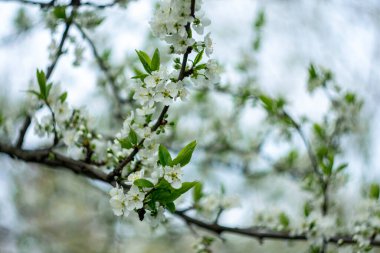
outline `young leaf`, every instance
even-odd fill
[[[45,74],[41,69],[41,71],[37,69],[36,75],[40,90],[40,94],[43,99],[45,99],[47,98],[46,93],[46,78]]]
[[[66,100],[67,96],[67,92],[62,93],[59,97],[59,101],[60,99],[61,103],[64,103]]]
[[[136,145],[138,141],[138,137],[136,133],[133,129],[130,129],[128,136],[128,141],[129,139],[130,143]]]
[[[172,164],[175,165],[180,164],[181,166],[182,167],[186,165],[190,162],[192,155],[193,151],[194,151],[197,144],[195,140],[184,147],[179,153],[175,159],[174,159]]]
[[[374,183],[370,185],[369,196],[371,199],[378,200],[380,196],[380,185],[375,183]]]
[[[46,86],[46,99],[49,97],[50,91],[52,87],[52,85],[54,84],[50,83]]]
[[[160,144],[159,149],[159,160],[161,165],[164,166],[170,165],[172,164],[172,160],[171,156],[169,152],[166,148],[166,147]]]
[[[184,182],[181,187],[181,188],[177,189],[174,189],[167,181],[163,179],[160,182],[155,188],[153,192],[152,190],[151,197],[152,201],[157,201],[164,205],[173,202],[178,198],[189,190],[197,184],[199,182]]]
[[[338,173],[346,168],[348,165],[347,163],[344,163],[342,164],[336,168],[336,173]]]
[[[59,6],[54,8],[53,13],[55,17],[55,18],[60,19],[61,19],[65,20],[66,18],[66,7],[64,6]]]
[[[202,60],[203,52],[204,54],[204,49],[202,49],[196,56],[193,63],[193,66],[195,66]]]
[[[159,70],[160,66],[160,53],[158,49],[156,49],[153,55],[151,63],[151,70],[154,71]]]
[[[153,188],[154,186],[154,184],[148,180],[146,179],[139,179],[135,180],[133,184],[139,187],[149,188]]]
[[[254,25],[254,26],[256,29],[257,30],[261,29],[265,24],[265,14],[264,10],[260,10],[260,13],[259,11],[258,15],[255,20]]]
[[[207,68],[207,64],[201,64],[197,66],[193,69],[195,70],[199,70],[206,69]]]
[[[203,196],[203,184],[199,182],[199,183],[196,184],[193,189],[193,201],[196,203],[200,201],[200,200]]]
[[[150,58],[145,52],[136,50],[136,52],[140,60],[140,61],[142,64],[147,73],[151,74],[152,71],[151,66],[151,62]]]
[[[283,212],[281,212],[278,217],[279,219],[280,224],[285,228],[287,228],[289,225],[290,221],[287,215]]]
[[[41,94],[34,90],[27,90],[27,92],[31,93],[37,96],[38,99],[42,99],[42,98]]]
[[[192,188],[200,182],[195,181],[193,182],[186,182],[182,183],[182,184],[181,188],[177,189],[175,189],[174,193],[181,195],[185,193],[191,189]]]
[[[125,139],[118,139],[118,140],[120,144],[123,149],[130,149],[134,146],[133,145],[128,138],[123,138]]]
[[[259,98],[263,104],[265,109],[271,112],[273,112],[273,106],[274,108],[273,103],[274,103],[272,99],[269,97],[264,95],[260,95]]]
[[[170,211],[172,213],[174,213],[176,209],[175,204],[172,202],[170,202],[165,205],[166,209]]]
[[[142,81],[148,76],[150,75],[144,74],[138,74],[140,75],[136,75],[131,78],[134,79],[140,79]]]

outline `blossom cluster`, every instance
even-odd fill
[[[192,28],[201,36],[204,32],[204,27],[208,26],[211,22],[208,18],[204,17],[204,13],[200,11],[202,0],[195,1],[194,13],[191,13],[192,11],[191,1],[184,1],[166,0],[161,2],[153,18],[150,23],[153,35],[164,40],[171,45],[172,52],[178,54],[183,54],[196,43],[195,39],[191,36],[191,30],[188,24],[192,24]],[[210,40],[208,35],[207,40],[207,44],[210,45]],[[210,52],[211,48],[207,50]]]
[[[128,215],[129,211],[134,210],[139,213],[139,209],[150,212],[148,220],[157,220],[162,208],[173,210],[174,206],[173,200],[192,187],[194,183],[183,184],[182,180],[183,172],[181,168],[188,163],[196,144],[195,142],[191,143],[173,160],[166,148],[158,144],[159,135],[169,129],[164,115],[164,123],[155,128],[156,123],[153,119],[160,105],[168,106],[178,99],[185,100],[189,93],[188,88],[195,79],[198,83],[201,79],[214,82],[218,77],[219,71],[216,61],[210,59],[207,63],[201,64],[203,52],[208,56],[212,53],[212,41],[208,33],[201,42],[196,42],[192,35],[192,28],[201,36],[204,32],[204,27],[210,23],[200,11],[201,1],[196,1],[195,6],[192,6],[192,1],[177,1],[165,0],[160,2],[159,6],[150,24],[153,34],[169,43],[172,53],[189,55],[193,50],[198,53],[191,67],[187,66],[188,62],[187,55],[182,62],[178,57],[174,61],[174,67],[171,71],[160,63],[160,54],[157,48],[152,57],[142,51],[136,51],[145,71],[134,77],[135,81],[134,99],[141,105],[125,119],[122,128],[108,149],[108,157],[118,164],[135,149],[139,150],[137,157],[125,167],[119,180],[132,187],[128,190],[117,187],[111,190],[111,205],[116,215]],[[172,193],[170,201],[153,196],[155,190],[162,190]]]
[[[29,111],[35,111],[45,106],[49,109],[41,112],[41,114],[34,114],[33,120],[35,133],[40,137],[54,137],[59,142],[63,144],[67,149],[68,154],[72,157],[78,159],[82,159],[86,158],[92,161],[102,161],[106,158],[104,154],[106,153],[106,143],[102,140],[102,136],[96,133],[90,126],[94,125],[90,117],[87,116],[85,110],[70,107],[67,101],[67,92],[62,92],[59,84],[49,84],[48,93],[45,98],[41,97],[35,90],[31,89],[29,91],[30,96],[28,101],[29,105]]]

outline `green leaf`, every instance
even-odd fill
[[[150,58],[145,52],[136,50],[136,52],[140,60],[140,61],[142,64],[147,73],[151,74],[152,71],[151,66],[151,62]]]
[[[310,215],[313,210],[313,209],[312,205],[308,202],[307,201],[304,205],[304,216],[307,217]]]
[[[151,200],[153,201],[157,201],[164,205],[173,202],[178,198],[189,190],[197,184],[199,182],[184,182],[181,187],[182,188],[176,189],[174,189],[166,180],[162,179],[158,185],[157,185],[155,190],[151,192]]]
[[[344,170],[348,165],[349,164],[346,163],[342,164],[336,168],[336,173],[338,173]]]
[[[122,139],[118,139],[118,140],[120,144],[123,149],[130,149],[134,146],[133,145],[128,138],[124,138]]]
[[[170,211],[172,213],[174,213],[176,209],[175,204],[172,202],[170,202],[165,205],[166,209]]]
[[[150,75],[147,74],[138,74],[140,75],[133,76],[132,79],[140,79],[142,81],[148,76]]]
[[[378,200],[380,195],[380,188],[379,184],[375,183],[372,183],[370,186],[369,192],[369,196],[371,199]]]
[[[154,71],[159,70],[160,66],[160,53],[158,49],[156,49],[153,55],[151,63],[151,70]]]
[[[202,59],[204,51],[204,49],[202,49],[196,56],[193,63],[193,66],[196,66]]]
[[[256,29],[257,30],[258,30],[264,26],[265,24],[265,14],[264,10],[260,10],[256,19],[254,25]]]
[[[66,101],[68,93],[67,95],[67,92],[62,93],[59,97],[59,101],[60,99],[61,103],[64,103]]]
[[[179,153],[175,159],[174,159],[172,164],[175,165],[180,164],[181,166],[182,167],[186,165],[190,162],[193,152],[194,151],[197,144],[197,143],[195,140],[184,147]]]
[[[59,19],[64,19],[65,21],[66,17],[66,7],[64,6],[59,6],[57,8],[56,6],[53,10],[53,13],[56,18]]]
[[[41,69],[41,71],[37,69],[37,70],[36,74],[38,83],[40,90],[40,94],[43,99],[47,99],[46,84],[46,78],[45,74]]]
[[[193,201],[196,203],[200,201],[200,200],[203,196],[203,184],[199,182],[199,183],[196,184],[193,189]]]
[[[329,165],[327,165],[323,163],[319,164],[321,165],[322,170],[325,175],[331,175],[332,169],[333,168]]]
[[[273,111],[273,99],[272,99],[269,97],[265,95],[260,95],[259,98],[263,104],[265,109],[269,111]]]
[[[42,97],[40,93],[34,90],[27,90],[27,92],[31,93],[37,96],[38,99],[42,99]]]
[[[154,186],[154,184],[148,180],[146,179],[139,179],[135,180],[133,184],[139,187],[149,188],[153,188]]]
[[[51,83],[49,83],[46,87],[46,100],[48,98],[53,84]]]
[[[193,69],[195,70],[199,70],[206,69],[207,68],[207,64],[201,64],[197,66]]]
[[[166,148],[166,147],[160,144],[159,149],[158,151],[160,164],[163,166],[171,165],[172,164],[172,160],[171,156],[169,152]]]
[[[134,131],[131,127],[128,135],[128,139],[130,142],[131,143],[135,145],[138,143],[138,137],[135,131]]]
[[[195,186],[198,182],[194,181],[195,182],[186,182],[182,183],[182,184],[181,188],[177,189],[174,189],[171,196],[172,201],[176,200],[178,198],[185,193]]]
[[[318,73],[314,65],[312,64],[311,63],[308,69],[309,77],[309,82],[318,79]]]
[[[283,212],[281,212],[278,217],[280,224],[285,228],[287,228],[289,226],[290,222],[290,221],[287,215]]]

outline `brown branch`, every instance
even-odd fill
[[[89,178],[98,180],[115,186],[115,181],[109,179],[108,175],[95,167],[87,163],[73,159],[49,150],[23,150],[19,148],[13,147],[3,143],[0,143],[0,153],[4,153],[10,155],[10,156],[24,161],[47,165],[52,168],[68,169],[75,173]],[[176,211],[175,215],[182,219],[187,224],[191,224],[208,231],[219,235],[223,233],[231,233],[256,238],[259,240],[267,239],[291,241],[306,241],[307,237],[305,233],[295,235],[285,231],[278,231],[262,228],[264,227],[253,227],[243,228],[223,226],[216,223],[209,223],[189,216],[183,211]],[[327,243],[342,244],[357,244],[352,235],[337,235],[328,239]],[[378,247],[380,246],[380,240],[376,240],[373,236],[371,239],[371,245]],[[129,187],[122,185],[127,189]]]
[[[26,133],[31,123],[31,119],[30,115],[27,115],[20,130],[18,139],[17,140],[16,146],[17,148],[21,148],[23,144]]]
[[[60,42],[58,47],[54,58],[51,64],[47,67],[46,74],[46,80],[49,80],[59,60],[59,59],[63,53],[63,48],[66,41],[68,37],[69,31],[73,22],[74,18],[76,14],[76,9],[73,9],[70,16],[69,17],[66,21],[65,28],[61,37]],[[19,136],[16,143],[16,147],[21,148],[24,142],[25,136],[29,127],[31,123],[31,115],[27,115],[20,130]],[[56,129],[55,131],[54,141],[54,145],[56,145],[57,139]]]
[[[67,4],[57,4],[55,0],[48,1],[42,2],[44,1],[24,0],[0,0],[0,2],[6,3],[10,3],[10,2],[28,5],[37,6],[43,9],[57,7],[62,7],[77,6],[77,7],[81,6],[94,7],[92,8],[103,9],[115,6],[116,4],[120,2],[120,0],[114,0],[108,3],[103,4],[99,4],[92,2],[86,2],[72,1],[71,3]]]
[[[176,211],[174,214],[181,218],[187,223],[193,224],[208,231],[219,235],[223,233],[230,233],[242,235],[255,238],[259,240],[268,239],[280,240],[293,241],[306,241],[308,237],[304,234],[296,234],[294,235],[288,232],[284,232],[271,230],[262,228],[250,227],[252,228],[245,228],[231,227],[210,223],[205,222],[191,217],[187,215],[182,211]],[[328,239],[328,243],[340,244],[354,244],[358,243],[354,240],[352,235],[338,235],[332,237]],[[370,245],[380,247],[380,240],[372,240]]]
[[[19,159],[28,162],[33,162],[50,166],[53,168],[66,168],[72,171],[77,174],[83,175],[90,178],[99,180],[108,183],[113,184],[113,182],[107,179],[107,174],[103,172],[95,167],[84,162],[76,160],[52,151],[48,149],[38,150],[25,150],[2,143],[0,143],[0,153],[4,153],[10,155],[11,157]]]

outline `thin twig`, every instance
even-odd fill
[[[49,80],[59,60],[59,59],[63,53],[63,48],[66,41],[68,37],[69,31],[71,27],[73,21],[76,14],[76,9],[73,9],[70,16],[69,17],[66,21],[65,28],[62,34],[59,45],[56,52],[55,56],[51,64],[47,67],[46,74],[46,80]],[[16,143],[16,147],[21,148],[24,142],[25,136],[29,127],[31,123],[31,115],[27,115],[20,130],[19,136]],[[55,135],[54,144],[56,141],[56,132]]]

